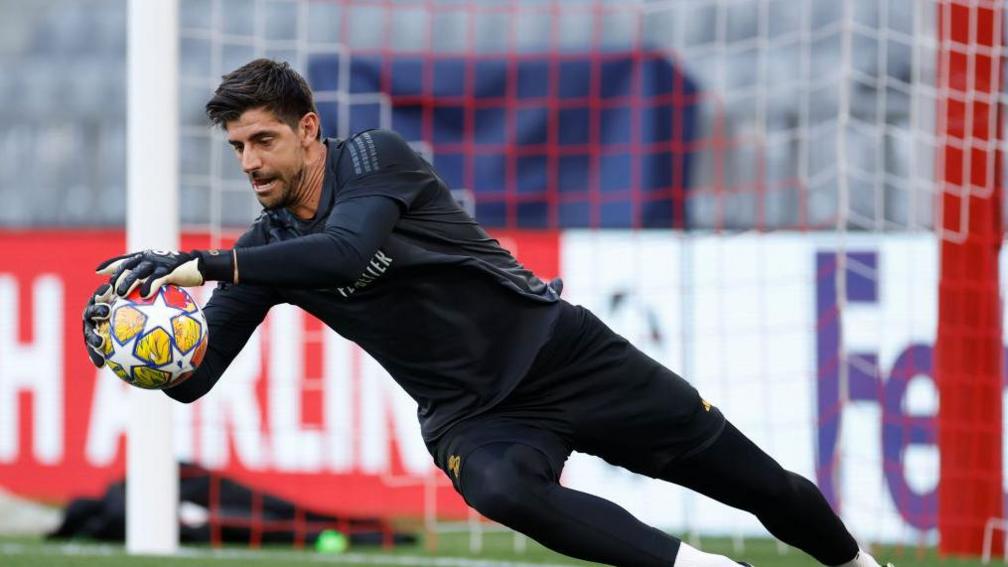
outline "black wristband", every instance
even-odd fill
[[[233,282],[234,274],[234,267],[233,263],[234,255],[230,249],[224,250],[213,249],[211,250],[196,250],[192,253],[199,257],[198,268],[205,281],[215,280],[220,281]]]

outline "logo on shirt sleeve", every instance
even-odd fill
[[[365,268],[361,275],[352,285],[337,287],[336,290],[344,297],[349,297],[357,291],[366,287],[376,280],[386,272],[394,260],[379,249]]]

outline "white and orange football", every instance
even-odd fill
[[[106,364],[118,377],[131,385],[146,389],[161,389],[177,385],[189,378],[202,361],[208,345],[208,330],[205,316],[191,295],[184,288],[166,284],[152,297],[145,299],[140,296],[138,287],[125,298],[117,297],[112,301],[109,320],[98,325],[96,331],[106,338],[104,349]]]

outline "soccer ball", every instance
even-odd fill
[[[109,320],[99,324],[95,330],[106,339],[104,345],[105,364],[122,380],[134,386],[146,389],[161,389],[178,385],[189,378],[202,361],[208,345],[208,329],[204,314],[188,292],[182,287],[166,285],[150,298],[141,298],[138,287],[125,298],[115,297],[112,302]]]

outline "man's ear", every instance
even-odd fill
[[[306,145],[309,144],[317,139],[320,127],[320,117],[314,112],[309,112],[302,117],[299,123],[300,135],[302,144]]]

